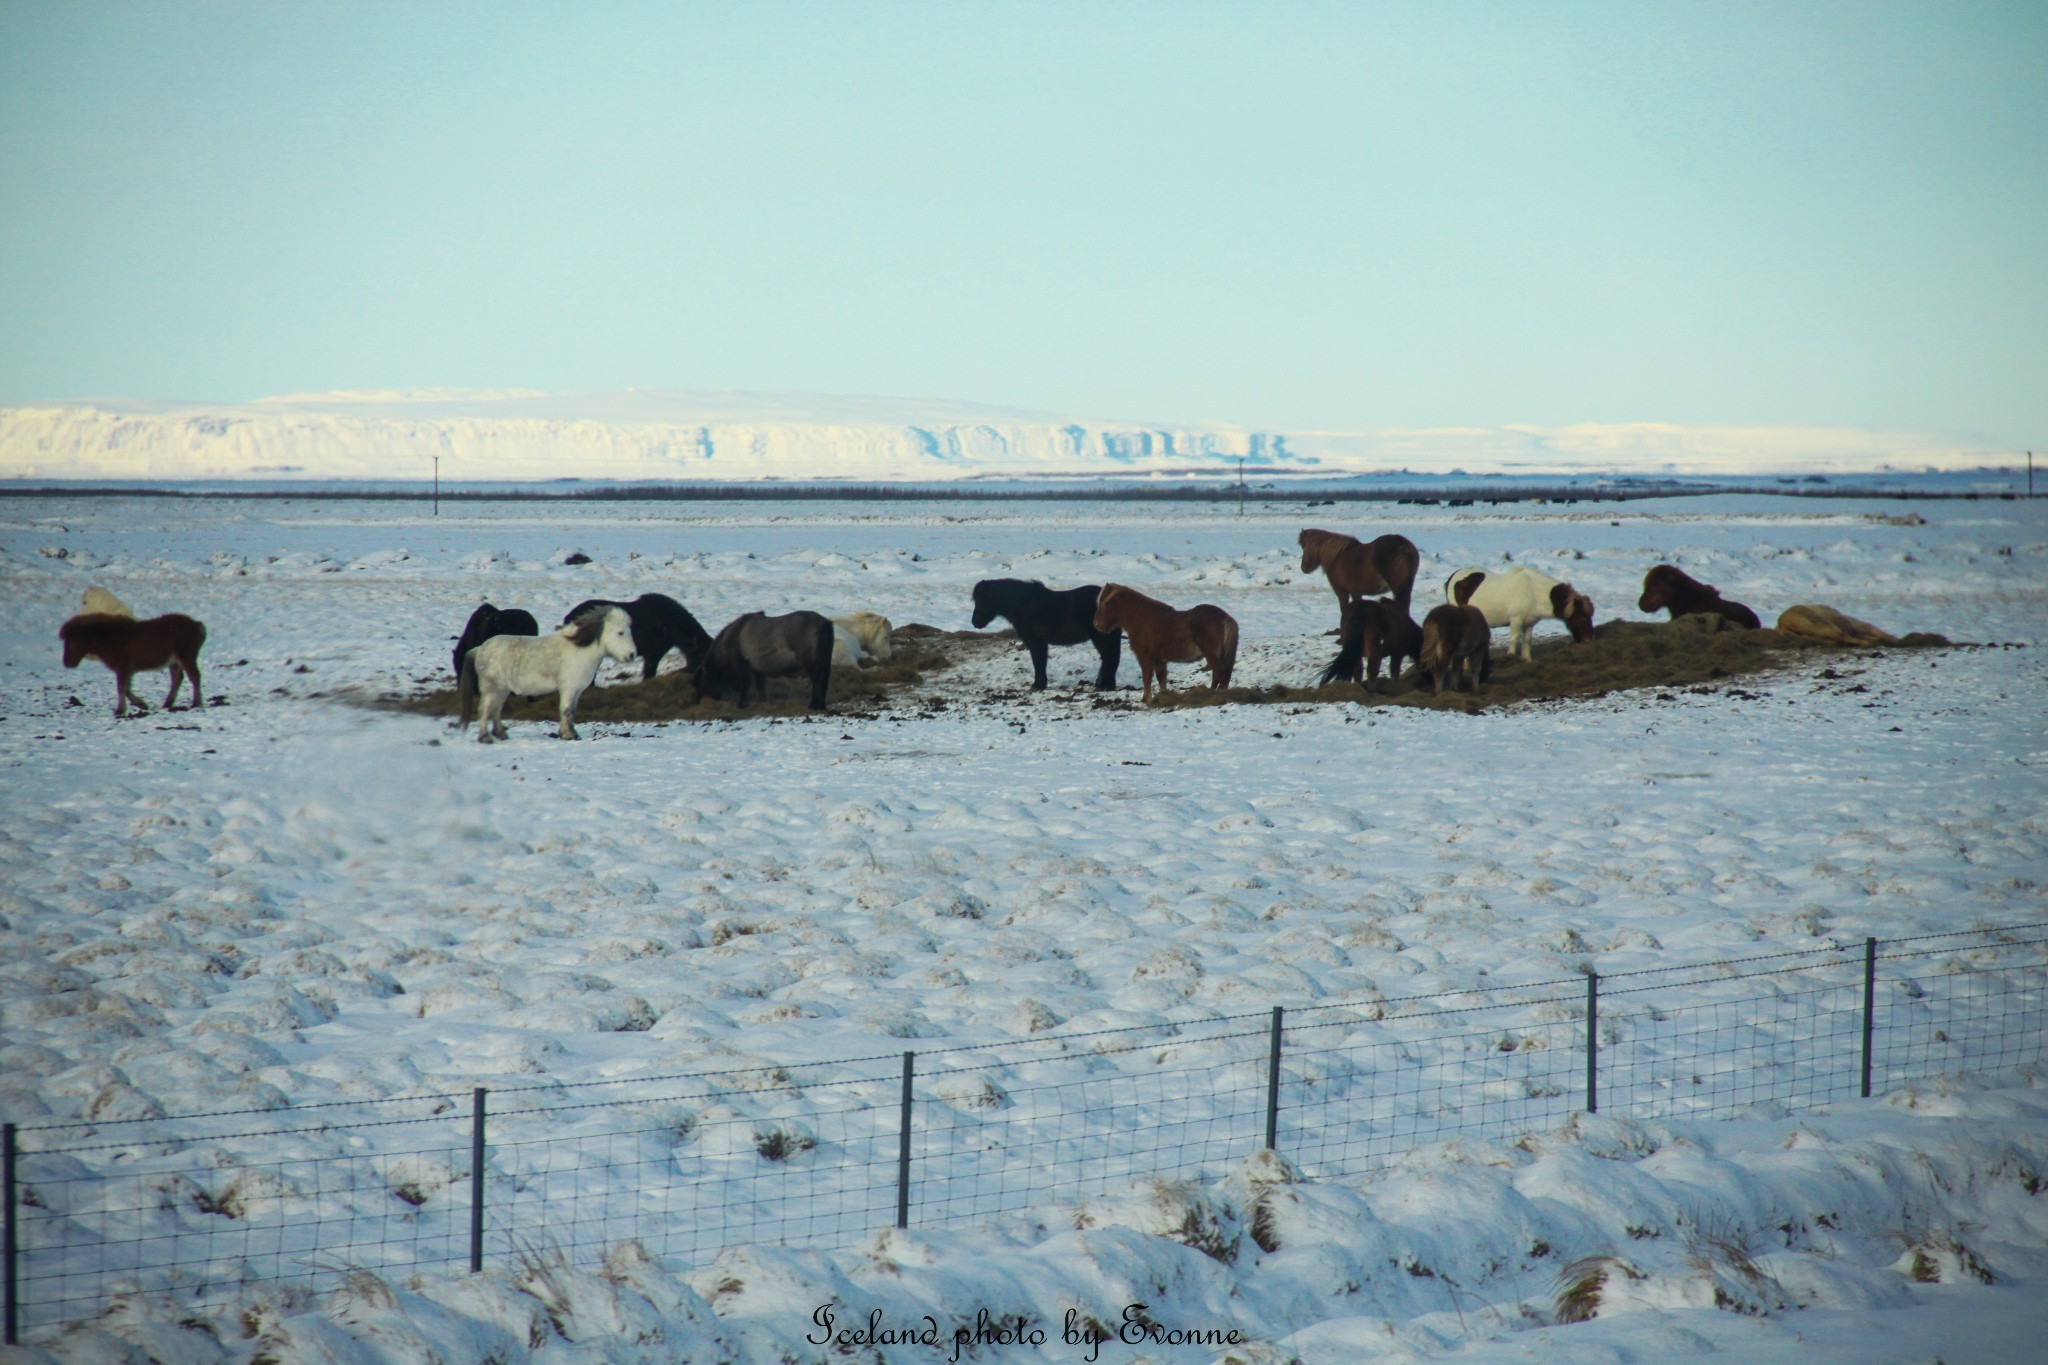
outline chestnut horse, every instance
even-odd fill
[[[1760,628],[1761,622],[1755,612],[1744,604],[1722,598],[1717,588],[1699,582],[1672,565],[1657,565],[1646,573],[1638,610],[1649,613],[1668,608],[1672,620],[1691,614],[1718,614],[1738,626],[1750,629]]]
[[[1486,614],[1474,606],[1445,605],[1434,608],[1424,619],[1418,667],[1433,677],[1435,694],[1442,695],[1448,682],[1464,692],[1490,679],[1491,629]]]
[[[1142,700],[1150,702],[1155,675],[1162,695],[1168,689],[1167,664],[1206,661],[1215,688],[1227,688],[1234,667],[1239,635],[1237,622],[1226,612],[1212,604],[1200,604],[1184,612],[1121,584],[1111,583],[1102,587],[1093,620],[1094,630],[1105,634],[1122,631],[1139,665],[1143,681]]]
[[[1409,607],[1420,560],[1416,545],[1399,534],[1385,534],[1368,543],[1346,534],[1314,529],[1303,529],[1297,539],[1303,553],[1300,570],[1305,575],[1321,569],[1340,604],[1340,630],[1342,610],[1361,597],[1388,593],[1405,613]]]
[[[198,655],[207,635],[204,625],[191,617],[173,613],[143,621],[113,614],[93,613],[77,615],[60,626],[64,667],[75,668],[86,658],[96,658],[115,673],[117,681],[117,718],[124,717],[131,700],[140,712],[149,709],[130,689],[132,674],[169,668],[171,684],[162,707],[171,709],[185,675],[191,677],[192,707],[204,709]]]
[[[1358,683],[1368,691],[1378,690],[1381,661],[1389,663],[1389,684],[1398,681],[1403,659],[1419,659],[1421,632],[1407,611],[1389,600],[1365,599],[1346,607],[1338,654],[1320,675],[1319,685],[1327,685],[1338,678]]]

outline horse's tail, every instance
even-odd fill
[[[478,687],[473,649],[463,656],[458,688],[459,716],[458,728],[466,727],[475,717],[478,701]]]
[[[1223,612],[1222,631],[1218,658],[1221,666],[1221,678],[1215,677],[1216,670],[1212,669],[1212,682],[1218,687],[1226,687],[1233,672],[1239,644],[1239,627],[1234,618]]]
[[[1406,615],[1409,611],[1414,584],[1419,572],[1420,555],[1416,546],[1404,537],[1395,537],[1398,543],[1386,547],[1376,567],[1382,578],[1388,585],[1394,600]]]
[[[1336,680],[1358,681],[1362,677],[1365,613],[1355,603],[1344,612],[1341,631],[1339,652],[1318,678],[1318,686],[1325,686]]]

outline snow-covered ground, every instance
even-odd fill
[[[1521,1143],[1459,1135],[1455,1114],[1422,1106],[1449,1140],[1345,1168],[1292,1112],[1372,1089],[1368,1042],[1297,1064],[1277,1163],[1259,1157],[1265,1009],[1331,1007],[1358,1031],[1390,1000],[2048,919],[2048,513],[2028,502],[1870,504],[1725,497],[1566,507],[1133,508],[1127,505],[463,505],[455,516],[351,502],[0,501],[0,766],[1,1104],[10,1123],[94,1127],[24,1134],[24,1177],[51,1199],[89,1199],[112,1169],[173,1232],[234,1222],[232,1196],[325,1207],[315,1168],[373,1168],[381,1206],[336,1183],[377,1240],[301,1258],[340,1290],[314,1301],[255,1283],[197,1316],[125,1300],[63,1339],[31,1311],[31,1339],[71,1359],[123,1359],[107,1332],[173,1360],[839,1359],[812,1314],[835,1302],[836,1324],[940,1325],[941,1346],[882,1345],[888,1360],[944,1359],[977,1310],[1033,1317],[1044,1346],[978,1346],[976,1359],[1088,1359],[1060,1333],[1067,1309],[1115,1327],[1130,1302],[1169,1328],[1239,1330],[1249,1345],[1104,1345],[1100,1359],[1670,1359],[2021,1360],[2048,1332],[2048,1105],[2030,1075],[1892,1086],[1809,1113],[1790,1079],[1817,1071],[1795,1044],[1722,1063],[1766,1069],[1738,1119],[1574,1115],[1571,1093],[1538,1093],[1487,1036],[1475,1072],[1537,1103]],[[1055,652],[1052,690],[1033,697],[1022,655],[996,653],[943,678],[944,705],[874,719],[585,727],[589,743],[560,745],[530,722],[495,750],[351,700],[445,681],[450,638],[481,598],[552,620],[581,598],[668,591],[713,627],[740,609],[862,609],[961,630],[980,577],[1131,583],[1175,603],[1219,602],[1244,626],[1239,681],[1304,683],[1330,651],[1335,600],[1297,570],[1296,530],[1404,531],[1424,549],[1423,591],[1463,564],[1532,563],[1591,594],[1601,620],[1631,616],[1644,569],[1671,561],[1763,613],[1820,600],[1895,630],[2018,646],[1831,660],[1709,691],[1454,715],[1356,706],[1097,710],[1091,650]],[[63,671],[53,635],[87,584],[207,621],[206,690],[227,705],[115,723],[104,670]],[[920,1050],[921,1163],[973,1163],[1026,1124],[1076,1183],[972,1207],[973,1183],[934,1175],[904,1233],[893,1222],[896,1054]],[[424,1260],[466,1262],[468,1089],[494,1091],[494,1200],[589,1200],[572,1232],[493,1240],[484,1277],[437,1263],[413,1282],[391,1240],[432,1241]],[[293,1117],[264,1112],[150,1145],[113,1120],[290,1105],[420,1123],[417,1132],[246,1137]],[[704,1229],[805,1216],[770,1185],[804,1179],[824,1220],[871,1184],[870,1217],[811,1247],[728,1249]],[[1201,1177],[1158,1184],[1084,1167],[1105,1136],[1070,1115],[1115,1107]],[[1600,1317],[1560,1326],[1559,1289],[1599,1276]],[[639,1095],[631,1140],[576,1103]],[[688,1203],[689,1171],[725,1172],[716,1207]],[[1571,1024],[1535,1005],[1510,1042]],[[1119,1043],[1032,1043],[1112,1028]],[[36,1152],[86,1144],[75,1169]]]

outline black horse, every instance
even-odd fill
[[[529,612],[518,608],[501,610],[485,602],[473,612],[455,646],[453,656],[453,669],[459,678],[465,654],[486,640],[499,635],[538,636],[538,623]]]
[[[1008,620],[1029,652],[1033,663],[1033,690],[1043,690],[1047,684],[1048,646],[1092,643],[1101,659],[1095,686],[1100,692],[1114,689],[1121,650],[1121,632],[1099,632],[1093,625],[1100,585],[1053,592],[1037,580],[994,579],[978,582],[973,589],[974,610],[972,620],[975,629],[986,628],[998,615]]]
[[[1403,659],[1419,659],[1422,633],[1404,606],[1390,599],[1364,598],[1349,603],[1343,612],[1339,653],[1320,675],[1319,685],[1327,685],[1338,678],[1359,683],[1369,691],[1377,690],[1381,661],[1389,660],[1389,682],[1399,679]]]
[[[744,709],[751,689],[767,700],[766,678],[803,673],[811,684],[810,710],[825,711],[835,635],[831,621],[817,612],[797,611],[773,618],[759,612],[746,613],[727,624],[693,664],[693,680],[700,699],[719,698],[736,691],[738,705]]]
[[[564,616],[564,624],[593,608],[617,606],[629,615],[633,642],[642,662],[642,681],[654,678],[661,659],[673,648],[682,654],[686,667],[694,668],[712,641],[698,621],[676,599],[657,593],[646,593],[630,602],[595,599],[578,604]]]

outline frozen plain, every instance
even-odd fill
[[[1122,504],[621,506],[332,503],[18,499],[0,503],[4,924],[5,1110],[15,1123],[605,1080],[855,1056],[1568,976],[2045,918],[2048,517],[2029,502],[1880,502],[1721,497],[1571,506],[1155,508]],[[56,1344],[63,1357],[121,1359],[117,1338],[197,1359],[821,1358],[811,1311],[834,1298],[856,1319],[1084,1311],[1107,1321],[1141,1298],[1160,1321],[1241,1326],[1241,1360],[1646,1358],[2017,1359],[2043,1334],[2048,1231],[2048,1131],[2040,1092],[1955,1085],[1804,1115],[1685,1125],[1589,1119],[1512,1148],[1427,1149],[1370,1181],[1279,1185],[1277,1249],[1208,1256],[1167,1234],[1203,1219],[1227,1229],[1273,1182],[1257,1162],[1214,1186],[1135,1187],[995,1229],[887,1232],[841,1255],[768,1249],[562,1276],[553,1316],[513,1267],[269,1306],[204,1333],[130,1304]],[[1175,602],[1217,601],[1244,625],[1240,681],[1303,683],[1331,649],[1332,597],[1295,567],[1301,525],[1408,533],[1425,553],[1419,603],[1451,568],[1512,558],[1574,581],[1609,619],[1630,617],[1644,568],[1672,561],[1761,611],[1821,600],[1888,627],[2028,648],[1900,654],[1743,680],[1734,689],[1456,715],[1339,706],[1098,713],[1079,688],[1093,654],[1056,652],[1051,692],[1031,697],[1020,655],[947,680],[954,705],[909,720],[586,727],[589,743],[559,745],[530,723],[496,751],[457,741],[438,724],[349,703],[446,676],[448,639],[480,598],[554,618],[580,598],[669,591],[711,625],[750,608],[858,609],[961,630],[979,577],[1128,582]],[[180,609],[208,621],[207,688],[228,706],[115,724],[105,671],[63,672],[53,630],[95,581],[149,614]],[[1642,1274],[1589,1325],[1549,1325],[1560,1262],[1621,1247]],[[1995,1271],[1995,1284],[1914,1284],[1894,1264],[1945,1236]],[[1056,1332],[1045,1348],[982,1347],[981,1358],[1082,1359]],[[1762,1291],[1710,1254],[1722,1242],[1770,1270]],[[1212,1359],[1215,1347],[1151,1348],[1152,1359]],[[1646,1208],[1669,1236],[1636,1238]]]

